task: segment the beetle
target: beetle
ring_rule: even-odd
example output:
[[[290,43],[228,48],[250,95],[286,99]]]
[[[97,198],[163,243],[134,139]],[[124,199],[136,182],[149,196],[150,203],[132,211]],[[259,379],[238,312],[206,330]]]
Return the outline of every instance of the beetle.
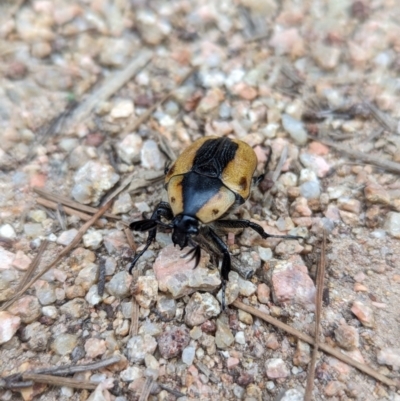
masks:
[[[139,259],[155,239],[158,226],[172,229],[172,241],[182,249],[189,245],[193,248],[185,256],[192,255],[191,260],[195,258],[195,268],[199,264],[201,251],[200,245],[192,238],[200,235],[212,244],[222,256],[221,274],[222,280],[222,307],[225,308],[225,289],[231,267],[231,257],[227,246],[217,234],[214,229],[225,228],[252,228],[265,239],[271,237],[278,238],[297,239],[302,237],[271,235],[265,232],[261,226],[248,220],[240,219],[223,219],[231,212],[249,198],[252,186],[262,181],[264,175],[253,177],[257,166],[257,158],[253,149],[246,143],[240,140],[226,137],[206,136],[197,140],[186,149],[173,164],[165,169],[165,188],[168,194],[168,202],[161,201],[155,209],[150,218],[129,223],[132,231],[149,232],[146,244],[142,251],[136,254],[129,268],[130,273]],[[160,219],[165,219],[168,223]]]

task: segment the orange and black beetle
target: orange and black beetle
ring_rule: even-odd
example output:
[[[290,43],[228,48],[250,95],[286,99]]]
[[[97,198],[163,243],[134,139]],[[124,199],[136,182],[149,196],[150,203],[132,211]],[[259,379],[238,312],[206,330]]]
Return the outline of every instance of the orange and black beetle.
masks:
[[[213,228],[252,228],[264,238],[274,237],[298,239],[293,236],[277,236],[267,234],[260,225],[241,219],[235,220],[223,219],[234,207],[242,204],[249,197],[252,185],[260,182],[265,176],[253,177],[257,164],[257,156],[251,147],[243,141],[222,137],[210,136],[201,138],[188,147],[170,167],[166,168],[165,187],[168,193],[169,202],[160,202],[150,218],[130,223],[130,228],[135,231],[149,231],[147,242],[143,250],[136,255],[131,264],[129,271],[131,272],[135,264],[155,239],[158,226],[172,229],[172,241],[182,249],[188,245],[193,248],[188,254],[193,253],[192,258],[196,258],[196,267],[200,259],[200,247],[191,237],[200,234],[213,243],[223,257],[221,271],[223,295],[231,266],[231,259],[227,246],[215,232]],[[171,222],[164,223],[161,218]]]

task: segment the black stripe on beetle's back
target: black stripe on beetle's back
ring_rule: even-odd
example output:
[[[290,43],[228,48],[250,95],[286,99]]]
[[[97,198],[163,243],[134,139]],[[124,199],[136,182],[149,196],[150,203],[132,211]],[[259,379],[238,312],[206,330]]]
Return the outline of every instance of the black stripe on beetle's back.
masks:
[[[218,193],[222,185],[221,179],[202,175],[195,172],[188,172],[184,177],[182,181],[183,201],[183,214],[195,217],[197,213],[212,197]]]
[[[227,138],[208,139],[198,150],[194,158],[192,170],[199,174],[211,177],[220,177],[223,171],[230,161],[234,159],[238,146],[239,145]]]

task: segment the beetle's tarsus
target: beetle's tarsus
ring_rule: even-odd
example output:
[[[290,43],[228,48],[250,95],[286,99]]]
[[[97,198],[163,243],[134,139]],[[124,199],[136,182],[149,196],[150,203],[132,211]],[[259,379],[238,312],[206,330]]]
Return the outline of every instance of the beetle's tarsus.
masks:
[[[305,239],[299,236],[283,235],[274,235],[266,233],[263,228],[259,225],[248,220],[240,219],[238,220],[218,220],[213,224],[218,227],[231,228],[250,228],[257,232],[261,237],[265,239],[270,238],[295,239]]]
[[[226,287],[227,283],[226,280],[223,279],[222,281],[221,288],[221,305],[222,311],[225,311],[226,307]]]
[[[191,255],[189,261],[192,261],[194,258],[195,260],[195,264],[193,268],[196,268],[199,264],[201,256],[201,249],[199,245],[196,245],[185,254],[180,257],[185,258],[190,255]]]

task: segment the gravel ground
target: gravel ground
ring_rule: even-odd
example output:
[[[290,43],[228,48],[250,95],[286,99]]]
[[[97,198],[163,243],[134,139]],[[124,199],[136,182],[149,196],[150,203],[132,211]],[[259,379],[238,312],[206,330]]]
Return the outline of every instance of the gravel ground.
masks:
[[[219,274],[213,258],[205,251],[196,270],[172,245],[169,233],[159,232],[157,240],[142,257],[133,276],[126,272],[133,255],[132,243],[142,250],[146,235],[126,232],[126,224],[150,212],[165,195],[161,180],[165,163],[202,135],[231,136],[245,141],[256,150],[260,172],[272,147],[271,170],[281,174],[268,176],[235,215],[259,222],[268,233],[302,235],[306,240],[264,240],[250,230],[228,234],[226,238],[234,258],[235,272],[231,273],[226,299],[231,303],[236,299],[313,336],[315,316],[315,279],[324,228],[328,234],[325,292],[321,323],[321,341],[398,382],[400,375],[400,179],[400,110],[399,87],[400,59],[400,4],[394,0],[283,1],[272,0],[174,1],[112,0],[73,1],[61,0],[0,3],[0,189],[0,303],[0,377],[45,368],[86,364],[117,357],[117,364],[67,376],[97,385],[96,391],[40,384],[12,391],[0,379],[0,400],[237,400],[303,400],[312,347],[232,305],[221,314]],[[315,400],[400,400],[400,393],[321,351],[318,358],[313,393]],[[128,177],[130,183],[116,198],[109,212],[90,227],[78,244],[9,306],[3,303],[16,293],[36,255],[45,248],[35,273],[44,268],[72,242],[90,212],[77,216],[56,195],[96,208]],[[53,195],[54,204],[45,203],[34,187]]]

